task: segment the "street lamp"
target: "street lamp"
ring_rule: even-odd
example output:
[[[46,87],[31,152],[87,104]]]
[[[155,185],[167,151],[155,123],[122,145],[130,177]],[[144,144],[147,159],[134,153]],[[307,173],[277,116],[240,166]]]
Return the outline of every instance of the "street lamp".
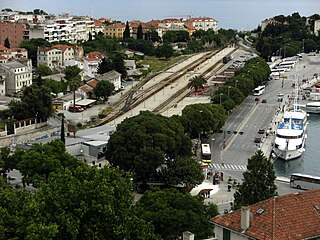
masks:
[[[230,98],[230,90],[231,86],[228,86],[228,98]]]
[[[235,84],[235,88],[237,88],[238,79],[237,81],[236,79]]]
[[[220,104],[221,106],[221,102],[222,100],[221,98],[223,94],[224,93],[220,93]]]
[[[302,53],[304,53],[304,45],[305,39],[303,39],[302,48]]]
[[[215,139],[213,137],[211,140],[211,162],[213,162],[213,154],[214,150],[213,152],[213,147]]]

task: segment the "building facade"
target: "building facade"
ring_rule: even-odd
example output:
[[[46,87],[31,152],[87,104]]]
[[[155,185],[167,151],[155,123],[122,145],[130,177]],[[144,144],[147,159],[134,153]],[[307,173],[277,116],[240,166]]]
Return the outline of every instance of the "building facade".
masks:
[[[26,24],[22,23],[15,22],[3,21],[4,22],[0,22],[0,45],[3,45],[6,38],[8,38],[10,43],[10,48],[18,48],[23,39],[28,39],[28,32]]]
[[[5,94],[8,95],[13,95],[19,92],[20,92],[23,87],[30,86],[32,83],[32,69],[31,60],[29,60],[27,64],[27,65],[21,63],[17,61],[13,61],[1,64],[0,65],[0,69],[2,69],[5,73]]]
[[[109,25],[105,27],[104,34],[107,36],[118,38],[123,38],[123,34],[126,26],[124,23],[116,23]]]

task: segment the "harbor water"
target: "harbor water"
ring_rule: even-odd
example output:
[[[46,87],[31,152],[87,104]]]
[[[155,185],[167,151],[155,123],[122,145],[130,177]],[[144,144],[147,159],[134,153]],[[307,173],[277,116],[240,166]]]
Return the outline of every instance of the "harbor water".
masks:
[[[282,176],[289,177],[293,173],[301,173],[313,175],[320,176],[320,118],[320,114],[309,114],[308,118],[307,137],[305,147],[305,152],[298,158],[289,161],[285,161],[281,159],[277,159],[274,163],[275,171],[277,176]]]

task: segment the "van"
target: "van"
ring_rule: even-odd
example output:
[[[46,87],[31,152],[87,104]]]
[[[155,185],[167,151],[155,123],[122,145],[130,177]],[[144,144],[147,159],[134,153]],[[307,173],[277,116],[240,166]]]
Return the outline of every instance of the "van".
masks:
[[[83,108],[79,106],[69,106],[68,110],[71,112],[80,112],[84,111],[84,108]]]

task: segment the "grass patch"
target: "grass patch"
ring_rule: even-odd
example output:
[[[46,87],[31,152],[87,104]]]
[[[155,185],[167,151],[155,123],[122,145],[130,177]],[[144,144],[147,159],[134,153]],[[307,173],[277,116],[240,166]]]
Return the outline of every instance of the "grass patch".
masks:
[[[151,71],[154,72],[158,72],[168,68],[169,67],[180,61],[185,59],[189,57],[186,55],[180,55],[182,56],[172,57],[169,59],[160,59],[156,57],[152,56],[147,56],[138,64],[145,64],[149,65]]]

